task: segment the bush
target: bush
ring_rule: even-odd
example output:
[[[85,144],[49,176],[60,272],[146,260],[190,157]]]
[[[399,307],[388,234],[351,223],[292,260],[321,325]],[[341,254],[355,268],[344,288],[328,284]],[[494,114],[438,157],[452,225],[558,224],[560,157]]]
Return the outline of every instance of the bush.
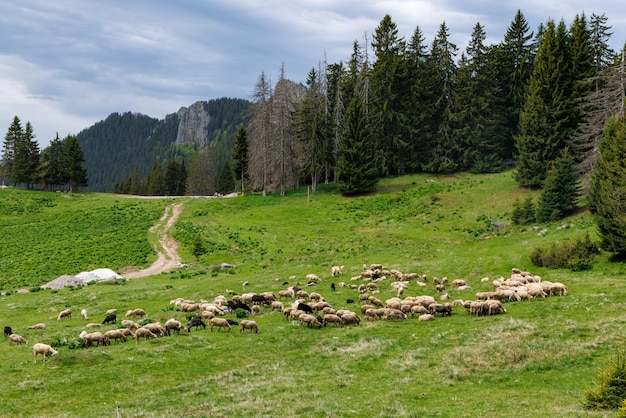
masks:
[[[555,243],[548,249],[546,248],[536,247],[531,254],[530,258],[533,265],[540,267],[559,268],[567,268],[573,271],[580,271],[590,269],[594,256],[599,253],[598,246],[592,242],[588,234],[583,237],[577,239],[572,243],[564,242],[559,244]]]
[[[530,223],[535,222],[536,218],[536,209],[531,197],[527,197],[523,203],[518,200],[515,201],[513,205],[514,209],[513,210],[511,219],[513,223],[520,225],[524,225]]]
[[[593,389],[588,389],[585,394],[585,400],[582,405],[587,409],[616,409],[620,407],[620,414],[625,406],[624,401],[626,398],[626,351],[623,349],[616,353],[607,366],[607,367],[600,371],[597,377],[597,387]]]
[[[235,311],[236,317],[240,319],[244,318],[247,316],[247,312],[243,309],[241,308],[237,308]]]

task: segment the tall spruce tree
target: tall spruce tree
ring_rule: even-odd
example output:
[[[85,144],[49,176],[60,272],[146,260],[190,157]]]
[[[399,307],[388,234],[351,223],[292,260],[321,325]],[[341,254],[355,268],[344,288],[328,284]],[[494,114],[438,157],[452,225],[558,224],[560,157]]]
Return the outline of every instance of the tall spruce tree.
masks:
[[[457,71],[455,59],[458,49],[456,45],[450,41],[450,32],[443,21],[433,42],[429,59],[429,65],[432,66],[433,76],[429,81],[429,87],[434,96],[434,116],[437,126],[435,144],[429,163],[425,166],[427,170],[436,172],[449,173],[456,171],[459,166],[460,151],[458,145],[454,141],[453,99],[455,94],[455,86]]]
[[[147,181],[147,195],[152,196],[162,196],[167,194],[167,187],[160,162],[156,161]]]
[[[184,159],[172,158],[168,163],[165,175],[166,193],[170,196],[183,196],[186,192],[186,186],[187,174]]]
[[[594,215],[604,250],[626,256],[626,118],[623,114],[618,117],[613,118],[608,122],[602,139],[599,144],[600,150],[600,157],[596,162],[592,185],[589,193],[590,207]]]
[[[51,141],[49,146],[43,150],[40,169],[40,177],[45,189],[51,191],[61,186],[65,183],[62,164],[63,164],[64,145],[57,132],[55,139]]]
[[[14,173],[15,156],[16,148],[19,145],[24,133],[20,118],[15,115],[9,127],[4,139],[2,154],[2,172],[0,173],[2,176],[2,183],[7,184],[13,181]]]
[[[385,15],[375,31],[372,42],[372,46],[375,57],[371,72],[370,90],[371,94],[371,103],[369,117],[374,137],[377,142],[377,149],[381,156],[382,171],[387,175],[404,173],[410,164],[410,160],[408,136],[408,122],[403,104],[403,94],[406,90],[406,68],[404,57],[406,47],[404,39],[399,37],[397,27],[389,15]]]
[[[269,190],[271,179],[271,170],[272,156],[271,141],[272,129],[271,125],[272,105],[272,92],[270,83],[264,72],[262,72],[255,87],[252,99],[251,112],[251,119],[248,129],[250,149],[249,174],[252,187],[255,190],[261,190],[264,196],[266,195]]]
[[[248,177],[249,151],[248,136],[246,128],[242,125],[240,125],[237,130],[235,141],[232,154],[233,162],[233,170],[240,184],[242,195],[245,191],[245,183]]]
[[[497,84],[503,98],[503,114],[504,124],[503,141],[500,148],[504,161],[512,161],[515,150],[514,139],[519,133],[520,113],[525,100],[525,90],[532,72],[532,66],[534,57],[532,40],[533,34],[525,17],[522,12],[518,9],[513,20],[508,27],[503,40],[496,49],[497,59],[497,69],[498,73],[493,80]]]
[[[63,163],[66,183],[68,184],[70,192],[78,191],[79,187],[87,186],[87,172],[84,167],[85,159],[83,151],[76,136],[72,135],[68,135],[63,141]]]
[[[345,126],[340,144],[338,165],[337,163],[338,178],[337,187],[341,193],[349,194],[370,191],[378,181],[378,163],[376,159],[376,155],[371,153],[374,146],[374,142],[371,135],[371,130],[369,126],[362,99],[358,93],[355,94],[346,111]]]
[[[565,26],[562,21],[558,26],[550,19],[540,35],[540,42],[523,109],[520,115],[520,133],[515,139],[518,167],[515,177],[520,186],[535,187],[542,187],[550,163],[556,159],[566,144],[565,138],[571,134],[573,104],[571,98],[571,79],[570,64],[567,48],[567,39]]]

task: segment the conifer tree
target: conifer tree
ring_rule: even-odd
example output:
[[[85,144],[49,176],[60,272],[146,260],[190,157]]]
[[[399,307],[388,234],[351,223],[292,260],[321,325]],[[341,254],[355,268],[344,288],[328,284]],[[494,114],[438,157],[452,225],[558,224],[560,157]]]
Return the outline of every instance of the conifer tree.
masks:
[[[20,141],[24,133],[21,123],[21,121],[18,116],[14,116],[13,120],[5,136],[3,145],[1,166],[2,170],[1,174],[2,176],[2,183],[5,184],[13,181],[14,174],[14,168],[16,147],[19,146]]]
[[[345,126],[340,144],[338,166],[337,164],[338,178],[337,188],[341,193],[352,194],[371,190],[378,180],[378,163],[376,159],[376,155],[371,152],[374,147],[374,142],[371,136],[371,132],[364,109],[363,101],[357,92],[353,98],[346,111]]]
[[[40,178],[46,190],[54,190],[56,186],[60,186],[65,183],[62,163],[63,165],[63,159],[64,149],[62,141],[57,133],[55,138],[51,141],[49,146],[43,150],[40,169]]]
[[[148,196],[162,196],[167,194],[167,189],[165,180],[160,162],[156,161],[154,165],[152,171],[149,176],[147,182],[147,190],[146,192]]]
[[[547,174],[542,192],[539,198],[537,209],[537,218],[539,222],[554,221],[559,220],[572,211],[575,207],[580,194],[579,181],[579,177],[575,167],[574,161],[567,148],[562,153],[552,164]]]
[[[622,115],[610,120],[605,129],[603,137],[599,144],[600,150],[600,157],[595,165],[592,184],[589,194],[590,208],[594,214],[600,235],[603,249],[612,252],[622,255],[626,255],[626,118]]]
[[[216,183],[216,191],[221,194],[227,194],[233,192],[235,189],[235,183],[231,166],[230,160],[226,159],[219,173]]]
[[[248,136],[246,128],[242,125],[240,125],[237,130],[235,141],[232,154],[233,162],[233,170],[240,183],[242,195],[245,191],[245,182],[248,177],[249,151]]]
[[[84,167],[85,159],[83,151],[76,136],[72,135],[68,135],[63,141],[63,167],[66,182],[69,186],[69,192],[77,191],[80,186],[87,186],[87,172]]]

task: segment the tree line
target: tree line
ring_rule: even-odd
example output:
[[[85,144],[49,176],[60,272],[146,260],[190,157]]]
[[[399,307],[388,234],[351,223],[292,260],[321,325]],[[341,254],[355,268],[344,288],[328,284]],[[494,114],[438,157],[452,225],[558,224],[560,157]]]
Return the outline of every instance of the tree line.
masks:
[[[4,138],[0,170],[0,177],[4,186],[13,182],[14,186],[22,185],[27,188],[33,188],[37,185],[41,185],[45,190],[56,190],[65,189],[71,192],[77,191],[79,187],[87,186],[87,172],[83,165],[85,161],[84,155],[76,136],[70,135],[61,140],[58,135],[50,143],[50,145],[41,152],[32,125],[28,121],[23,128],[19,117],[15,116]]]
[[[475,24],[468,46],[463,52],[451,41],[448,26],[443,22],[429,48],[418,25],[408,41],[399,36],[397,26],[387,14],[369,39],[354,41],[352,54],[346,62],[331,63],[321,62],[310,70],[304,86],[288,82],[282,68],[277,83],[273,87],[265,73],[261,74],[254,88],[248,132],[248,149],[245,187],[264,193],[278,193],[308,182],[315,192],[318,182],[336,181],[340,192],[355,193],[371,189],[379,178],[417,172],[450,173],[465,171],[480,173],[498,172],[516,166],[515,178],[521,187],[544,188],[549,172],[559,158],[572,158],[576,181],[591,172],[604,126],[610,115],[620,112],[624,96],[619,54],[609,48],[610,28],[606,15],[577,15],[571,24],[549,20],[532,32],[522,12],[518,11],[500,43],[487,46],[485,29],[479,23]],[[244,178],[237,172],[238,184]]]

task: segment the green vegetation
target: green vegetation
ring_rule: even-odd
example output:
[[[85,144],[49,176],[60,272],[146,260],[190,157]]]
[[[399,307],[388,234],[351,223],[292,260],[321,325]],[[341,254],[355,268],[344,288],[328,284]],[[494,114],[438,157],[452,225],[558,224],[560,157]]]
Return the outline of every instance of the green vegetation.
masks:
[[[163,214],[163,201],[128,199],[120,196],[106,195],[33,192],[16,189],[2,189],[0,193],[0,250],[0,289],[8,290],[17,288],[38,286],[65,274],[73,275],[104,266],[116,270],[128,266],[148,266],[155,258],[154,251],[147,240],[148,230]]]
[[[370,195],[348,198],[337,193],[334,184],[322,185],[309,199],[305,188],[280,196],[251,195],[230,199],[188,199],[174,230],[183,262],[190,264],[180,270],[144,279],[127,280],[114,285],[96,284],[81,288],[18,293],[12,285],[0,300],[0,320],[29,341],[31,346],[0,344],[3,416],[227,416],[340,416],[344,417],[487,416],[605,417],[608,412],[584,409],[585,392],[594,385],[594,378],[623,345],[626,328],[625,264],[612,262],[604,252],[595,257],[591,269],[579,272],[531,266],[531,249],[586,234],[597,240],[592,215],[581,211],[565,219],[570,228],[559,229],[560,224],[539,224],[548,233],[540,235],[532,226],[509,223],[514,202],[537,197],[539,192],[517,188],[510,172],[496,174],[440,176],[416,175],[382,179]],[[76,339],[85,324],[77,313],[86,307],[92,322],[101,322],[107,309],[117,308],[120,319],[127,309],[145,308],[150,320],[164,323],[170,316],[185,322],[187,316],[169,303],[178,297],[210,300],[230,289],[235,293],[272,291],[276,293],[288,285],[306,286],[306,273],[317,273],[323,282],[306,290],[320,292],[335,309],[359,309],[345,300],[358,296],[355,290],[337,284],[361,273],[363,263],[382,263],[402,271],[466,280],[472,290],[447,290],[453,299],[473,299],[476,292],[493,290],[491,282],[481,282],[482,277],[507,277],[514,266],[568,286],[568,296],[506,304],[507,314],[488,317],[469,317],[457,306],[451,316],[424,323],[416,320],[363,322],[360,327],[310,329],[282,319],[281,315],[266,308],[253,318],[259,325],[259,333],[219,332],[199,329],[160,339],[86,348],[77,347]],[[126,253],[125,241],[146,240],[147,227],[140,233],[128,211],[154,224],[168,201],[131,199],[99,195],[42,194],[30,191],[0,190],[12,207],[39,208],[0,218],[3,229],[9,220],[32,219],[11,242],[26,249],[6,255],[4,242],[2,263],[13,264],[38,241],[52,247],[63,234],[53,218],[86,213],[95,223],[102,212],[119,213],[119,222],[126,231],[111,252]],[[54,343],[60,355],[44,364],[33,364],[32,343]],[[87,266],[118,268],[102,264],[104,256],[70,256],[61,251],[58,263],[69,263],[77,257]],[[424,289],[411,284],[404,295],[436,294],[431,281]],[[207,251],[195,263],[193,242],[200,233]],[[379,283],[381,301],[396,295],[386,281]],[[73,309],[72,319],[58,323],[55,317],[64,308]],[[345,265],[342,277],[329,276],[331,265]],[[26,329],[39,321],[48,324],[45,330]],[[235,269],[219,270],[222,262],[234,264]],[[77,229],[87,228],[87,221],[79,220]],[[37,229],[35,218],[49,226]],[[50,203],[34,202],[50,196]],[[6,280],[22,280],[13,273]],[[238,320],[234,312],[226,318]],[[331,292],[330,281],[338,286]]]

